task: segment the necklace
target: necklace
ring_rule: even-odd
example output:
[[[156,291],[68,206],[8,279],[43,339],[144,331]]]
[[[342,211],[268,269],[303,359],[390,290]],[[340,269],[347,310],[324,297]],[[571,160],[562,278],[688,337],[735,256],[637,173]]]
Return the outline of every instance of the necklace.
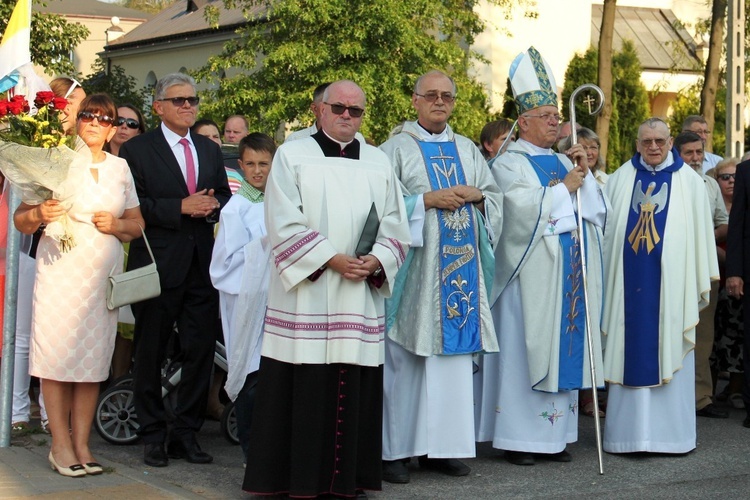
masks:
[[[533,167],[539,172],[543,173],[549,180],[548,187],[552,187],[558,184],[563,181],[559,177],[557,170],[548,172],[541,166],[533,160],[533,159],[530,155],[526,155],[527,159],[531,162]],[[559,158],[558,160],[556,156],[558,166],[560,166]]]

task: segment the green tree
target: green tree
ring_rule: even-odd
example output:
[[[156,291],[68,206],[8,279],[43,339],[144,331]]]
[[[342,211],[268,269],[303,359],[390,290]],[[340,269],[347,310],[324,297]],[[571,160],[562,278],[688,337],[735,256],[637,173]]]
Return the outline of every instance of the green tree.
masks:
[[[122,67],[113,64],[108,70],[106,61],[99,57],[92,66],[92,74],[80,82],[87,94],[98,93],[107,93],[118,105],[125,104],[131,104],[139,108],[144,115],[147,129],[155,127],[161,120],[153,113],[149,104],[153,91],[152,87],[137,88],[137,80],[132,76],[128,75]]]
[[[701,91],[704,87],[702,80],[679,92],[675,100],[672,104],[672,113],[668,121],[673,137],[682,131],[682,123],[687,116],[700,114]],[[711,135],[712,137],[712,143],[711,150],[717,152],[723,157],[726,140],[726,86],[722,84],[717,88],[715,110],[715,120]]]
[[[71,53],[79,43],[83,41],[89,34],[89,29],[77,23],[70,23],[59,15],[32,11],[30,47],[31,58],[33,63],[42,67],[48,75],[61,74],[73,74],[75,69],[70,57]],[[0,33],[4,33],[13,10],[16,5],[16,1],[2,1],[0,5]]]
[[[117,3],[125,7],[151,13],[156,13],[173,4],[176,0],[122,0]]]
[[[222,53],[209,59],[208,63],[194,74],[199,79],[215,86],[206,93],[202,112],[220,119],[232,113],[248,115],[254,129],[274,134],[281,122],[311,123],[313,118],[308,108],[313,89],[322,82],[348,78],[357,82],[368,95],[367,111],[362,133],[378,142],[385,140],[393,126],[415,116],[410,103],[413,85],[419,75],[434,68],[446,71],[457,81],[458,95],[451,125],[457,132],[476,138],[490,116],[487,92],[468,72],[474,61],[488,62],[468,48],[485,25],[473,9],[478,0],[427,1],[375,0],[365,2],[354,0],[224,0],[226,6],[242,5],[250,22],[239,31],[240,36],[226,44]],[[494,4],[511,7],[512,0],[489,0]],[[222,79],[225,68],[237,70],[238,74]]]
[[[613,85],[612,100],[612,112],[608,140],[608,149],[606,159],[608,171],[613,171],[634,155],[638,126],[650,115],[647,91],[639,79],[642,71],[635,48],[631,42],[626,41],[619,52],[614,53],[612,60]],[[567,105],[570,95],[579,85],[596,81],[598,62],[598,50],[592,47],[584,54],[574,56],[566,71],[562,99],[564,106],[563,115],[569,120]],[[578,101],[576,105],[577,123],[595,131],[596,117],[589,115],[585,103]]]

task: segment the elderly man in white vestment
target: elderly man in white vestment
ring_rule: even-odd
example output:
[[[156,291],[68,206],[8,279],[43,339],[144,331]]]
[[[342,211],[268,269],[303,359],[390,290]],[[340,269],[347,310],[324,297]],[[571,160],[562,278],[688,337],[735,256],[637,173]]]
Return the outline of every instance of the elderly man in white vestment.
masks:
[[[615,453],[646,452],[667,453],[687,453],[696,447],[695,378],[694,347],[699,311],[708,304],[712,280],[718,279],[719,274],[713,226],[706,189],[702,178],[682,160],[672,145],[668,124],[657,118],[651,118],[639,126],[636,155],[610,176],[606,190],[612,202],[613,209],[605,239],[605,304],[601,329],[606,336],[605,355],[605,378],[610,382],[607,417],[603,442],[604,451]]]
[[[265,192],[265,220],[275,267],[271,272],[250,447],[243,489],[251,493],[270,495],[288,494],[291,498],[312,498],[320,496],[362,497],[364,490],[381,490],[382,397],[385,321],[384,298],[391,294],[397,272],[407,254],[409,241],[408,220],[399,183],[384,152],[355,139],[365,108],[365,94],[353,81],[332,82],[324,94],[320,124],[322,129],[310,137],[284,144],[277,150]]]
[[[483,357],[481,371],[481,404],[477,405],[477,441],[491,441],[494,448],[505,450],[507,460],[516,465],[534,465],[537,457],[560,462],[571,461],[566,445],[577,440],[578,414],[578,389],[592,387],[587,335],[591,334],[594,346],[594,359],[601,374],[601,353],[599,323],[602,293],[601,246],[607,215],[608,203],[587,164],[586,152],[579,143],[561,154],[552,152],[560,124],[555,84],[551,69],[538,51],[531,47],[516,58],[511,66],[510,79],[519,113],[519,139],[491,164],[491,171],[504,195],[504,220],[503,235],[497,247],[492,309],[500,353]],[[585,246],[591,332],[586,330],[581,251],[582,242]],[[581,196],[584,242],[579,235],[576,213],[577,196]]]
[[[492,249],[500,233],[502,196],[480,151],[470,139],[454,133],[447,122],[454,108],[456,86],[452,79],[440,71],[431,71],[417,79],[412,98],[418,120],[404,123],[403,130],[380,147],[390,158],[402,186],[410,221],[413,244],[403,268],[398,276],[393,298],[387,302],[388,326],[384,380],[383,480],[403,484],[411,480],[405,463],[413,456],[419,457],[420,466],[454,476],[467,475],[471,469],[456,458],[475,457],[472,385],[472,353],[497,351],[488,301],[494,259]]]

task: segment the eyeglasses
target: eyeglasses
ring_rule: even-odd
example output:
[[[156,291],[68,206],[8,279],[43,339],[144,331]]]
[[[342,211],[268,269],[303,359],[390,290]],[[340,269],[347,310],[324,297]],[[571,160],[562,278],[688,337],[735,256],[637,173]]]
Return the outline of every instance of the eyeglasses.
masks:
[[[76,80],[74,79],[70,79],[72,80],[72,84],[64,95],[63,97],[66,99],[70,96],[77,86],[82,88],[81,84]]]
[[[647,147],[651,147],[654,143],[657,147],[661,148],[665,146],[667,142],[667,138],[658,138],[654,139],[643,139],[639,141],[642,146]]]
[[[170,98],[158,99],[158,101],[170,101],[174,106],[179,107],[183,107],[186,101],[191,107],[195,107],[199,104],[200,98],[197,96],[192,96],[190,97],[174,97]]]
[[[436,93],[438,92],[429,92],[426,94],[420,94],[415,92],[414,94],[425,99],[427,102],[431,103],[435,102],[439,97],[444,103],[449,104],[453,103],[455,99],[455,96],[448,92]]]
[[[728,174],[720,174],[718,177],[719,180],[725,181],[729,181],[730,179],[734,180],[735,178],[735,174],[730,174],[726,173]]]
[[[77,115],[77,119],[84,123],[89,123],[96,119],[100,125],[107,127],[112,126],[114,119],[107,115],[95,115],[94,113],[86,111],[82,111]]]
[[[355,107],[345,106],[341,104],[333,104],[326,102],[323,103],[329,105],[333,113],[337,115],[343,115],[344,111],[348,111],[350,116],[354,118],[361,117],[365,110],[361,108]]]
[[[551,120],[553,120],[558,124],[562,122],[562,118],[559,114],[546,113],[537,115],[529,114],[525,114],[521,116],[528,117],[538,118],[544,121],[548,122]]]
[[[119,116],[115,122],[115,125],[119,127],[120,126],[124,124],[129,128],[132,129],[138,129],[140,125],[140,124],[137,120],[129,118],[120,117]]]

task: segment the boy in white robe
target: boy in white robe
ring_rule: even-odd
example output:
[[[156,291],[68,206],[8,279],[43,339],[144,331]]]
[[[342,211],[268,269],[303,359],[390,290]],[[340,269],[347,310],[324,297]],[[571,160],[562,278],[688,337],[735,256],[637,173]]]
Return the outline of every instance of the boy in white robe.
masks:
[[[210,274],[213,285],[219,291],[221,316],[228,362],[228,375],[225,388],[229,396],[235,403],[239,438],[246,461],[257,371],[259,366],[262,328],[267,298],[268,276],[270,250],[265,243],[266,230],[264,220],[264,192],[276,147],[272,137],[261,133],[252,133],[242,139],[239,145],[239,166],[243,173],[243,180],[240,187],[221,212],[219,226],[210,266]]]

